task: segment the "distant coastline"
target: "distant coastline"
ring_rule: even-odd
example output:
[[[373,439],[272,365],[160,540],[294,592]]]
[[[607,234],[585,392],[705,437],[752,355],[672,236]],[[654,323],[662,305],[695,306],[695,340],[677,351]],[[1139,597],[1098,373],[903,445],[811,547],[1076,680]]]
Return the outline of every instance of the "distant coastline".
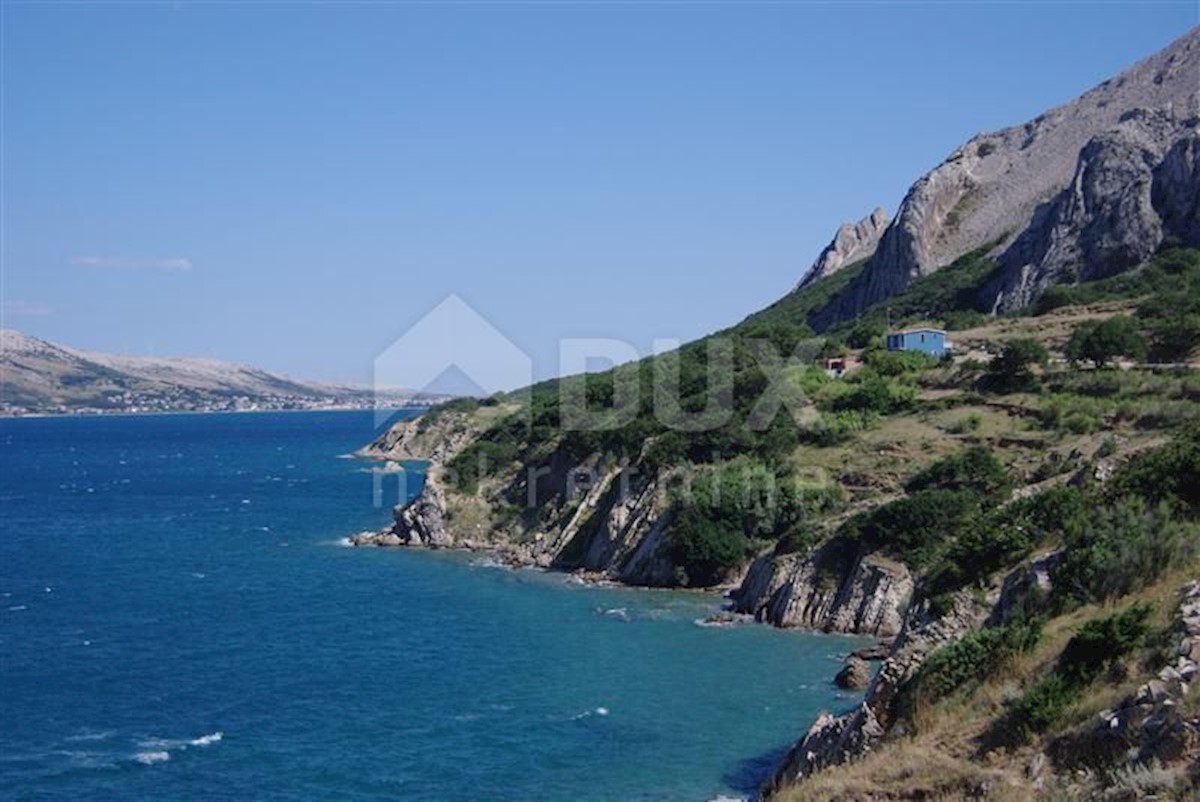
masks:
[[[391,413],[411,410],[424,411],[440,402],[430,401],[404,405],[400,404],[375,407],[369,404],[351,405],[276,408],[232,409],[111,410],[71,410],[50,412],[42,411],[20,412],[0,411],[0,420],[89,418],[106,417],[135,417],[201,415],[228,415],[280,413],[341,412],[376,411]]]

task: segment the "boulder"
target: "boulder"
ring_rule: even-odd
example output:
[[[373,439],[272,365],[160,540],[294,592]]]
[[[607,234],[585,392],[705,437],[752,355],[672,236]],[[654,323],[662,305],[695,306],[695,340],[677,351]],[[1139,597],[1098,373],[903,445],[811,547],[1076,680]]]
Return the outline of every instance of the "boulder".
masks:
[[[851,654],[843,667],[837,674],[834,679],[835,684],[840,688],[851,690],[861,690],[866,688],[870,681],[871,674],[869,664],[864,660]]]

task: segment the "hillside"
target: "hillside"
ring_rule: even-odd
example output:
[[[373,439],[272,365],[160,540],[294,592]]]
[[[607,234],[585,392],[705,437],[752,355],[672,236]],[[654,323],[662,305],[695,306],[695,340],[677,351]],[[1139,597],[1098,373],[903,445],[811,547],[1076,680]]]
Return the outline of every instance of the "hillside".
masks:
[[[1129,229],[1120,214],[1101,214],[1085,227],[1094,242],[1136,241],[1128,262],[1095,264],[1102,251],[1080,249],[1078,270],[1040,274],[1026,263],[1019,274],[1047,278],[1024,303],[980,305],[980,291],[1009,274],[1005,257],[1020,239],[986,227],[947,263],[915,274],[814,332],[822,316],[875,279],[888,235],[907,218],[903,207],[872,257],[861,254],[876,226],[842,232],[798,289],[736,325],[667,354],[482,400],[461,399],[398,425],[364,452],[375,458],[431,460],[425,490],[382,532],[356,536],[357,545],[456,547],[494,551],[511,561],[637,585],[722,589],[728,593],[731,613],[775,625],[875,635],[888,646],[859,704],[817,721],[779,768],[765,791],[800,799],[1102,799],[1108,787],[1155,787],[1160,798],[1186,798],[1196,782],[1189,769],[1200,756],[1200,723],[1190,685],[1200,653],[1191,638],[1193,596],[1179,597],[1183,580],[1200,577],[1200,429],[1200,242],[1165,232],[1188,230],[1161,202],[1152,208],[1160,227]],[[949,329],[955,349],[941,360],[882,347],[887,326],[930,323]],[[1122,199],[1158,196],[1144,174],[1118,172],[1122,180],[1089,184],[1084,207],[1051,203],[1049,209],[1141,208]],[[1171,83],[1173,67],[1190,69],[1199,30],[1137,67],[1105,97],[1130,97],[1151,64]],[[845,374],[825,370],[829,358],[847,360]]]
[[[252,367],[207,359],[116,356],[81,350],[35,338],[13,330],[0,330],[0,414],[16,414],[93,411],[186,411],[240,409],[288,409],[340,406],[371,406],[375,400],[370,390],[295,380]],[[399,390],[388,400],[404,404],[413,395]]]

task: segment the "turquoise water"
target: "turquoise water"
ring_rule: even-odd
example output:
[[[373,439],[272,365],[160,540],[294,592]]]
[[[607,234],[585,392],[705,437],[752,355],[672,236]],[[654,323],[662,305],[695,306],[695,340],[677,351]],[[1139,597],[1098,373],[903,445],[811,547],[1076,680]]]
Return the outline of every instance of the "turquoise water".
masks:
[[[472,556],[341,547],[339,537],[386,522],[387,506],[376,506],[370,465],[339,457],[372,437],[372,413],[283,413],[1,420],[0,553],[0,797],[18,799],[700,800],[748,794],[819,710],[848,707],[828,681],[838,666],[833,658],[861,641],[757,628],[704,629],[693,622],[717,607],[717,599],[690,594],[583,587],[560,575],[492,568]],[[399,493],[390,477],[387,503]]]

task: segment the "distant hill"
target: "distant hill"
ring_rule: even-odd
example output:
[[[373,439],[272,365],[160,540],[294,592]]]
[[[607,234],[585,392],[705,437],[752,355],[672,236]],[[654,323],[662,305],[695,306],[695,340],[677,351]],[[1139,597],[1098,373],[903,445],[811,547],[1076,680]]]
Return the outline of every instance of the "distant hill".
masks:
[[[370,388],[319,383],[294,379],[249,366],[209,359],[114,356],[51,343],[8,328],[0,331],[0,414],[138,411],[184,411],[260,409],[293,409],[372,406],[375,398]],[[383,400],[390,404],[428,403],[439,399],[403,390],[389,391]]]

